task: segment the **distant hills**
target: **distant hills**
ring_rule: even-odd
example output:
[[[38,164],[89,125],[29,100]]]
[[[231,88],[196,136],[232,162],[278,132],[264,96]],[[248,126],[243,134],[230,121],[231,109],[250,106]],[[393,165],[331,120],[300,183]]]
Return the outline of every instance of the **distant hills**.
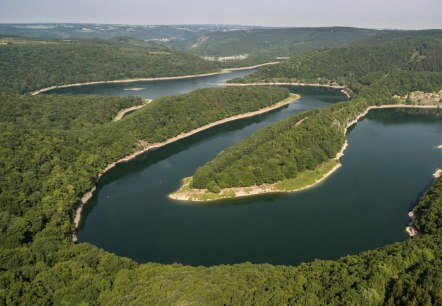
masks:
[[[128,38],[119,38],[107,40],[95,39],[73,39],[63,40],[16,38],[0,38],[0,90],[5,90],[23,93],[50,86],[95,81],[116,80],[138,78],[167,77],[197,74],[220,71],[220,66],[216,63],[206,61],[192,54],[152,42],[145,42]]]
[[[124,25],[106,24],[70,23],[37,23],[35,24],[0,24],[0,35],[7,36],[18,36],[32,38],[54,38],[58,39],[79,38],[97,38],[106,39],[124,36],[142,40],[149,40],[166,43],[173,41],[177,42],[185,40],[191,40],[208,33],[222,31],[245,30],[253,28],[249,26],[225,25]]]
[[[325,27],[275,28],[252,26],[230,25],[130,25],[76,24],[0,24],[0,36],[15,36],[33,38],[54,38],[58,39],[89,38],[110,39],[118,37],[128,37],[145,41],[154,42],[193,53],[210,61],[219,61],[224,68],[247,66],[285,59],[296,54],[312,50],[343,47],[360,44],[375,44],[385,42],[395,38],[419,35],[423,31],[385,30],[366,29],[346,27]]]

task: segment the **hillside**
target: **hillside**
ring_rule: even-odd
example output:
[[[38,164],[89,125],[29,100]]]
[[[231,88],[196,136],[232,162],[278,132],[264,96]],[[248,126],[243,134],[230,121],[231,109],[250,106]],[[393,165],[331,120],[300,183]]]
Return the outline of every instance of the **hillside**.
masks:
[[[325,85],[347,85],[350,93],[359,99],[333,106],[324,110],[312,112],[287,119],[255,133],[240,143],[218,154],[216,158],[198,169],[192,178],[191,187],[197,189],[207,189],[211,192],[233,187],[246,187],[258,185],[278,183],[294,179],[307,171],[318,169],[337,154],[344,142],[345,127],[370,105],[396,103],[392,96],[404,96],[413,91],[438,92],[442,87],[442,39],[432,34],[414,39],[397,39],[390,42],[368,46],[364,45],[307,52],[294,57],[280,64],[264,67],[246,78],[231,81],[248,83],[273,82],[314,83]],[[196,195],[200,192],[196,190],[192,194]]]
[[[238,30],[251,28],[250,26],[228,25],[134,25],[83,23],[15,23],[6,24],[4,23],[0,25],[0,35],[5,36],[17,36],[31,38],[47,38],[58,39],[89,38],[110,39],[120,37],[129,37],[140,40],[151,41],[170,44],[179,44],[184,41],[196,39],[197,37],[213,32]]]
[[[337,47],[363,40],[386,32],[377,30],[336,27],[330,28],[286,28],[264,29],[256,29],[228,32],[218,32],[210,33],[203,37],[199,37],[190,48],[199,55],[218,56],[228,56],[242,54],[249,54],[265,50],[270,51],[276,55],[285,56],[315,49]]]
[[[166,265],[151,263],[140,264],[107,252],[87,243],[71,242],[73,214],[81,196],[92,187],[98,174],[109,164],[153,142],[162,141],[219,119],[271,105],[288,96],[288,90],[279,88],[240,87],[205,89],[178,96],[161,98],[116,122],[111,122],[118,110],[142,103],[141,99],[74,95],[31,96],[8,92],[0,94],[0,305],[242,305],[438,305],[442,300],[442,229],[439,221],[442,214],[442,179],[437,180],[416,207],[416,226],[421,233],[417,237],[356,255],[343,257],[335,261],[319,260],[294,266],[278,266],[248,263],[207,267],[195,267],[178,264]],[[246,158],[263,160],[277,167],[281,165],[266,156],[290,151],[293,144],[304,146],[298,152],[305,157],[305,167],[315,167],[312,157],[327,158],[343,143],[342,126],[367,105],[395,102],[390,95],[407,93],[412,90],[430,91],[441,88],[440,43],[437,39],[392,42],[383,46],[364,46],[302,54],[278,66],[263,68],[245,81],[296,80],[347,84],[355,99],[335,105],[327,109],[300,114],[261,131],[228,150],[242,153],[232,161],[239,167],[248,164]],[[84,68],[85,78],[98,78],[122,70],[127,75],[133,72],[146,52],[157,52],[156,60],[179,57],[180,53],[163,54],[165,48],[140,45],[124,49],[119,42],[83,41],[50,41],[14,40],[7,48],[8,60],[0,62],[14,78],[6,79],[9,75],[2,72],[2,89],[26,91],[61,81],[61,70],[73,79],[82,77],[78,72],[79,67]],[[100,66],[82,67],[84,49],[89,58],[100,62]],[[166,64],[185,70],[187,61],[176,60]],[[118,60],[114,65],[105,65],[117,53],[128,62]],[[209,180],[227,169],[228,164],[212,173],[208,172]],[[252,152],[240,151],[249,145],[259,149]],[[284,175],[294,173],[292,166],[280,172]],[[68,61],[76,51],[79,57],[73,61]],[[278,137],[283,131],[290,142]],[[43,59],[44,65],[35,60],[37,55]],[[41,74],[37,77],[31,74],[39,69]],[[303,118],[303,123],[290,130]],[[287,145],[284,149],[278,150],[277,146]],[[56,69],[51,67],[53,56]],[[313,135],[319,137],[309,143]],[[17,59],[17,68],[11,63]],[[339,124],[336,130],[328,129]],[[212,67],[201,64],[204,69]]]
[[[201,59],[185,52],[175,50],[153,43],[147,43],[125,38],[110,40],[44,40],[13,38],[0,38],[0,90],[8,90],[23,93],[50,86],[93,81],[115,80],[144,77],[159,77],[188,75],[218,71],[219,65]]]
[[[209,114],[225,116],[216,108],[206,109],[213,103],[223,103],[224,107],[238,113],[238,106],[245,107],[243,101],[250,100],[249,109],[255,108],[257,99],[269,103],[285,96],[288,91],[275,89],[228,88],[202,90],[181,96],[162,98],[117,122],[110,122],[119,108],[141,103],[140,99],[84,96],[23,96],[12,94],[1,94],[1,148],[0,221],[0,304],[156,304],[257,304],[261,303],[280,304],[295,302],[310,304],[392,304],[396,301],[439,301],[442,289],[436,282],[441,279],[440,227],[434,218],[439,215],[442,184],[438,182],[420,204],[418,219],[423,236],[354,256],[348,256],[336,261],[318,261],[293,267],[245,264],[204,267],[194,267],[179,265],[141,264],[113,255],[87,243],[75,244],[71,242],[71,215],[80,195],[91,187],[94,178],[106,164],[138,148],[137,139],[156,141],[175,135],[180,132],[171,128],[179,121],[192,124],[194,120],[214,120]],[[203,96],[199,111],[181,114],[173,111],[179,103],[186,110]],[[157,131],[151,127],[160,125],[156,120],[163,120],[157,133],[146,135],[146,131]]]
[[[368,45],[364,44],[348,47],[323,50],[317,50],[300,54],[277,65],[263,67],[245,79],[230,81],[243,83],[266,82],[299,82],[323,84],[337,84],[346,85],[353,93],[365,96],[372,95],[390,97],[396,94],[402,94],[421,89],[425,91],[432,91],[437,90],[442,70],[442,31],[434,30],[415,35],[392,39],[391,41]],[[384,82],[386,86],[382,86]]]

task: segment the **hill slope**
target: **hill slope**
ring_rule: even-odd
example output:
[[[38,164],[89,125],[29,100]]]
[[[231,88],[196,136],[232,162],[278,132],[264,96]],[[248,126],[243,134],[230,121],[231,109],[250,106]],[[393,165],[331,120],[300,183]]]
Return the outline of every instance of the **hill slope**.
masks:
[[[11,38],[0,38],[0,90],[9,90],[22,93],[49,86],[94,81],[114,80],[143,77],[156,77],[175,76],[213,72],[220,69],[217,64],[205,61],[186,52],[174,50],[158,44],[141,42],[130,39],[118,39],[106,41],[102,40],[38,40]]]

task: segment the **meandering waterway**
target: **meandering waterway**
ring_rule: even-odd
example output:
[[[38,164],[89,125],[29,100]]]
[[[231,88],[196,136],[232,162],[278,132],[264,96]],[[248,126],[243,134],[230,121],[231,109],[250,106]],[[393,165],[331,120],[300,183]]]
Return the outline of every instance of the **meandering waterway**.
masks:
[[[438,111],[406,110],[372,110],[348,135],[349,146],[341,160],[343,165],[335,174],[313,189],[291,194],[271,195],[228,200],[207,204],[182,203],[168,199],[167,195],[178,187],[182,178],[193,174],[197,167],[212,159],[221,150],[236,143],[256,130],[297,112],[313,108],[323,107],[343,99],[342,95],[323,89],[319,92],[311,90],[303,92],[303,99],[286,107],[261,116],[222,125],[146,154],[130,162],[118,165],[103,176],[98,183],[96,192],[83,211],[83,218],[78,231],[79,241],[92,243],[109,251],[132,258],[140,262],[179,263],[198,265],[210,265],[246,262],[280,264],[293,264],[318,258],[333,259],[346,254],[353,254],[407,238],[404,229],[408,222],[408,212],[432,182],[432,175],[437,168],[442,168],[442,150],[436,147],[442,143],[442,121],[433,115]],[[84,87],[87,93],[128,95],[124,88],[145,88],[134,93],[151,99],[166,94],[175,94],[218,84],[233,75],[222,75],[192,80],[161,81],[162,92],[154,83],[98,85]],[[82,92],[82,87],[65,89]]]

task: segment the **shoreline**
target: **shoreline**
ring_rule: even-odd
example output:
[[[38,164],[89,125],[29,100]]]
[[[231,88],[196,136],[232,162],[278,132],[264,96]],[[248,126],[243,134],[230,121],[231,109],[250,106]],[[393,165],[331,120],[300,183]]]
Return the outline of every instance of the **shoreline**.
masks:
[[[85,86],[90,85],[109,84],[130,83],[134,82],[171,80],[197,78],[218,75],[225,74],[230,72],[242,70],[253,69],[264,66],[269,65],[274,65],[280,62],[270,62],[253,66],[224,69],[221,69],[220,71],[208,73],[188,75],[165,77],[136,78],[128,79],[113,80],[101,81],[93,81],[80,83],[76,83],[60,85],[55,85],[47,87],[31,92],[31,95],[37,95],[52,90],[65,88]]]
[[[273,65],[281,63],[278,61],[274,61],[276,62],[271,62],[260,64],[258,64],[253,66],[249,66],[233,68],[226,68],[222,70],[229,72],[234,71],[238,71],[250,69],[254,69],[265,66],[269,65]]]
[[[180,201],[205,202],[230,198],[236,198],[257,195],[267,193],[279,193],[296,192],[311,188],[319,184],[341,167],[339,160],[344,154],[345,149],[348,147],[348,141],[346,140],[341,149],[337,154],[335,158],[330,160],[329,162],[333,161],[337,161],[337,164],[333,168],[323,175],[312,184],[291,190],[278,190],[277,185],[285,181],[276,182],[271,184],[265,184],[258,186],[235,187],[222,189],[219,194],[212,199],[198,199],[194,197],[198,195],[211,194],[207,192],[207,189],[192,189],[193,195],[189,194],[177,195],[178,192],[189,185],[192,177],[185,178],[181,187],[176,192],[169,194],[169,198]],[[346,136],[349,128],[357,123],[362,118],[366,116],[370,110],[375,109],[404,108],[418,108],[437,109],[441,107],[438,105],[420,105],[398,104],[384,104],[386,105],[370,106],[353,120],[348,123],[344,132]],[[442,176],[442,171],[440,173]]]
[[[72,241],[76,242],[78,239],[76,232],[81,221],[81,215],[83,207],[92,197],[96,189],[96,184],[103,174],[104,174],[117,165],[121,163],[127,162],[153,149],[156,149],[188,137],[218,125],[237,120],[251,117],[265,113],[282,107],[300,99],[300,95],[291,93],[287,98],[272,105],[255,111],[237,115],[222,119],[211,123],[190,131],[178,135],[168,139],[163,142],[149,144],[141,141],[143,148],[125,156],[116,161],[109,164],[99,173],[94,181],[94,186],[87,192],[83,194],[76,209],[72,222],[74,229],[72,236]]]
[[[410,221],[408,225],[405,229],[406,233],[410,236],[408,237],[413,237],[419,235],[420,233],[416,228],[414,225],[416,218],[417,217],[413,208],[408,214],[409,219],[410,217]],[[442,169],[437,169],[433,174],[434,180],[435,180],[439,179],[442,175]],[[439,149],[442,146],[438,146]]]
[[[121,120],[127,113],[140,109],[146,106],[154,100],[150,99],[143,99],[143,104],[133,106],[128,108],[122,109],[119,111],[113,119],[114,122]]]
[[[349,99],[351,98],[350,94],[346,91],[347,87],[345,86],[337,85],[333,85],[314,83],[310,83],[288,82],[258,82],[256,83],[224,83],[221,85],[226,86],[233,86],[231,87],[239,86],[237,87],[246,86],[295,86],[316,87],[322,87],[335,89],[339,89],[341,93],[342,93]]]

